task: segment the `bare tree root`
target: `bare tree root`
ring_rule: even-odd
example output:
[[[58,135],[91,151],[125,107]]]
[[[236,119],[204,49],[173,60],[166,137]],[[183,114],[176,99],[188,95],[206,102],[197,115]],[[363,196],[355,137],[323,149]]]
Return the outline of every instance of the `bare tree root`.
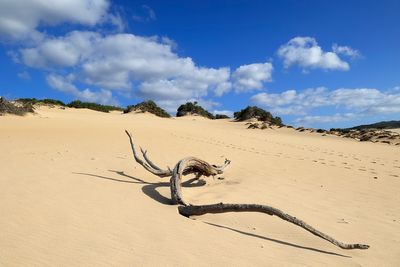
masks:
[[[212,165],[203,160],[193,157],[188,157],[181,160],[177,163],[172,171],[170,168],[166,169],[162,169],[152,162],[147,155],[147,151],[141,149],[142,154],[145,161],[139,158],[135,149],[131,134],[125,130],[129,138],[133,154],[135,161],[144,167],[149,172],[160,177],[167,177],[171,176],[170,181],[170,187],[172,203],[180,205],[178,208],[180,214],[187,217],[195,215],[201,215],[209,213],[213,214],[231,212],[256,212],[265,213],[272,216],[276,216],[284,220],[296,225],[321,238],[343,249],[368,249],[370,245],[358,244],[347,244],[339,241],[321,232],[303,221],[280,210],[270,206],[255,204],[226,204],[222,203],[207,205],[191,205],[184,200],[181,187],[182,180],[182,176],[195,173],[197,179],[201,176],[214,176],[218,174],[222,174],[225,168],[232,162],[227,158],[222,166]]]

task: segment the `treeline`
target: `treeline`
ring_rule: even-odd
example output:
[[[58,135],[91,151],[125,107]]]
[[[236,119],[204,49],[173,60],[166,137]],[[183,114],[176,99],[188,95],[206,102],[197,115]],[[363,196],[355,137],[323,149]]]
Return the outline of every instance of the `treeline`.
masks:
[[[108,105],[104,105],[96,103],[90,102],[84,102],[79,100],[75,100],[67,104],[59,100],[51,99],[46,99],[26,98],[20,98],[15,101],[17,102],[34,105],[37,104],[57,105],[59,106],[75,108],[85,108],[93,110],[102,112],[119,111],[123,111],[124,109],[120,107]]]
[[[356,126],[349,128],[332,128],[331,131],[348,132],[349,132],[352,130],[360,130],[379,129],[393,129],[400,128],[400,121],[397,121],[393,120],[391,121],[383,121],[371,124],[361,125]]]
[[[150,100],[139,103],[135,105],[130,105],[125,108],[110,105],[106,105],[90,102],[84,102],[79,100],[75,100],[67,104],[59,100],[45,98],[47,99],[25,98],[20,98],[13,101],[22,104],[25,108],[29,107],[33,110],[33,105],[40,104],[74,108],[84,108],[102,112],[119,111],[123,111],[123,113],[138,112],[148,112],[160,117],[168,118],[172,116],[166,111],[157,105],[154,101]],[[243,121],[251,119],[255,119],[259,121],[267,122],[271,124],[280,126],[283,125],[282,121],[280,117],[275,117],[269,112],[255,106],[248,106],[246,108],[234,113],[234,120],[239,121]],[[180,105],[177,111],[176,116],[178,117],[190,115],[196,115],[205,117],[211,119],[226,119],[231,118],[224,114],[213,114],[205,109],[196,102],[187,102],[187,103]]]

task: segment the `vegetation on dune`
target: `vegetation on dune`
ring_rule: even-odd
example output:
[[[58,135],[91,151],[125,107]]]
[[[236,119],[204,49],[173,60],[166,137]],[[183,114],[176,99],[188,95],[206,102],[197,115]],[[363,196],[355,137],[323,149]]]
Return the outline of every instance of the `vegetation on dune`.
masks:
[[[76,100],[71,102],[67,104],[59,100],[52,99],[46,98],[47,99],[25,98],[20,98],[16,100],[16,102],[33,105],[37,104],[56,105],[64,107],[79,108],[85,108],[97,111],[106,112],[112,111],[115,110],[122,111],[123,109],[119,107],[109,105],[105,105],[89,102],[83,102],[79,100]]]
[[[12,114],[21,116],[26,114],[27,113],[33,113],[34,111],[32,104],[28,103],[19,102],[21,103],[19,103],[7,101],[4,97],[0,97],[0,116],[3,114]]]
[[[255,118],[256,119],[260,121],[268,122],[273,125],[275,125],[282,126],[283,124],[281,118],[277,116],[275,117],[269,112],[255,106],[249,106],[239,111],[234,113],[234,117],[236,121],[243,121]]]
[[[366,125],[362,125],[356,126],[349,128],[332,128],[331,131],[346,132],[344,133],[349,132],[352,130],[360,130],[379,129],[391,129],[400,128],[400,121],[397,121],[394,120],[390,121],[383,121],[371,124]]]
[[[95,103],[89,102],[84,102],[77,100],[75,100],[66,105],[67,106],[73,108],[85,108],[93,110],[107,113],[111,111],[122,111],[124,110],[120,107],[113,106],[107,105],[103,105]]]
[[[182,105],[178,108],[176,116],[179,117],[189,115],[198,115],[211,119],[215,119],[214,115],[209,112],[202,107],[197,104],[197,102],[187,102],[187,103]]]
[[[28,98],[20,98],[15,100],[18,102],[24,103],[28,103],[32,105],[37,104],[43,104],[54,105],[65,106],[67,105],[63,102],[59,100],[51,99],[47,99],[49,98],[44,99]]]
[[[224,114],[216,114],[215,117],[215,119],[229,119],[230,117]]]
[[[157,105],[154,101],[150,100],[148,100],[135,105],[129,105],[124,111],[124,113],[127,113],[135,111],[144,112],[148,112],[160,117],[168,118],[172,116],[171,115]]]

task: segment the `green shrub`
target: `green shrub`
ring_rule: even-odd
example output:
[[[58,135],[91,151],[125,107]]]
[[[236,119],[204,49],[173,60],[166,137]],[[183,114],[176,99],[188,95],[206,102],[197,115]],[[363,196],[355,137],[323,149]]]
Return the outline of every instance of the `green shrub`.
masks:
[[[168,118],[172,116],[171,115],[157,105],[154,101],[150,100],[148,100],[135,105],[129,105],[124,111],[124,113],[128,113],[133,111],[148,112],[160,117]]]
[[[40,103],[49,104],[53,105],[66,106],[65,103],[59,100],[51,99],[42,99],[44,100],[39,100]]]
[[[215,119],[229,119],[230,117],[224,114],[216,114],[215,117]]]
[[[215,119],[214,115],[209,112],[197,104],[197,102],[187,102],[187,103],[182,105],[178,108],[176,116],[179,117],[194,114],[198,115],[211,119]]]
[[[28,103],[32,105],[37,104],[45,104],[54,105],[65,106],[65,103],[61,102],[63,101],[52,99],[48,99],[48,98],[40,100],[41,99],[31,98],[20,98],[15,101],[22,103]]]
[[[239,111],[234,113],[234,116],[235,120],[240,121],[244,121],[250,119],[255,118],[260,121],[264,121],[269,122],[274,125],[282,126],[283,125],[282,120],[281,118],[277,116],[275,117],[269,112],[255,106],[249,106]]]
[[[123,111],[123,109],[119,107],[107,105],[103,105],[95,103],[88,102],[84,102],[77,100],[71,102],[66,106],[74,108],[85,108],[97,111],[104,112],[108,113],[108,112],[116,110],[117,111]]]
[[[15,103],[7,101],[4,97],[0,97],[0,115],[5,114],[12,114],[21,116],[26,114],[27,113],[33,113],[34,111],[32,104],[28,103],[29,102],[24,103],[24,102]]]

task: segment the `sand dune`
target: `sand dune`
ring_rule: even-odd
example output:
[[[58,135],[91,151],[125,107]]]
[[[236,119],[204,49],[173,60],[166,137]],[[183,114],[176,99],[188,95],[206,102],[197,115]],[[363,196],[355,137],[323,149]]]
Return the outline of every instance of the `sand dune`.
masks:
[[[37,115],[0,117],[0,230],[0,266],[257,266],[400,266],[400,147],[376,144],[311,133],[307,134],[288,129],[248,130],[244,124],[220,120],[213,121],[197,117],[164,119],[145,114],[103,113],[85,110],[40,107]],[[344,242],[370,244],[369,250],[343,250],[277,218],[259,214],[234,214],[204,215],[191,220],[179,215],[176,206],[170,206],[168,181],[153,176],[133,161],[124,128],[133,131],[136,143],[147,149],[152,159],[163,166],[172,166],[181,158],[192,155],[220,165],[226,157],[233,161],[223,175],[225,180],[206,178],[205,186],[184,188],[184,194],[189,202],[200,204],[221,202],[266,204],[277,207],[302,219],[321,230]]]

